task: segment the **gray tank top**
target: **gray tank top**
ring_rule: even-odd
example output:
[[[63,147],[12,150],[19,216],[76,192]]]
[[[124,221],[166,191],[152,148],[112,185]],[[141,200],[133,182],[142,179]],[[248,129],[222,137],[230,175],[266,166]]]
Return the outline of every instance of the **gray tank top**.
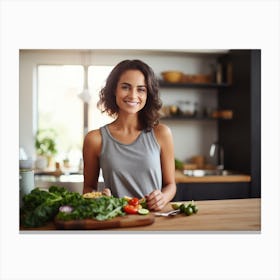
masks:
[[[118,197],[123,197],[125,196],[141,198],[150,193],[154,190],[162,188],[162,177],[160,157],[160,147],[155,137],[153,129],[149,132],[142,131],[136,140],[130,144],[125,144],[121,143],[112,136],[107,125],[100,128],[102,139],[102,148],[100,158],[100,168],[101,166],[105,186],[111,189],[112,195]]]

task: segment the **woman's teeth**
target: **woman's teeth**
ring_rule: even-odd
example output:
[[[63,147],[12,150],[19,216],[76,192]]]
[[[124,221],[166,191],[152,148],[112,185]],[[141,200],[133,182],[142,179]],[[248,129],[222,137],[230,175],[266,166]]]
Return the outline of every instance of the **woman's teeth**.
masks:
[[[136,102],[132,101],[126,101],[124,102],[130,106],[136,106],[140,103],[138,102],[134,101]]]

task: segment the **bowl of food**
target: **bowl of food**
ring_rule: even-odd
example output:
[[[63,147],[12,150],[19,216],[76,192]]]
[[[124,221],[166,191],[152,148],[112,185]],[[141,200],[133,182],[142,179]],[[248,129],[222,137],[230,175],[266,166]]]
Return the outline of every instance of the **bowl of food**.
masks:
[[[161,73],[162,76],[164,81],[172,83],[176,83],[181,82],[181,81],[183,77],[183,73],[179,71],[165,71]]]

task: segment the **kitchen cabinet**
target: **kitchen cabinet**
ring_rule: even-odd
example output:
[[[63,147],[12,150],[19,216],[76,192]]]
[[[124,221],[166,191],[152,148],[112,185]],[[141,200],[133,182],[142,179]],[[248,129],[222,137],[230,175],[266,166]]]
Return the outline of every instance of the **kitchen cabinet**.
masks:
[[[218,97],[218,106],[225,108],[230,107],[234,112],[234,118],[228,123],[218,121],[218,130],[219,142],[223,145],[225,156],[225,165],[227,169],[237,170],[243,173],[251,175],[251,180],[249,193],[249,197],[261,197],[261,50],[231,50],[228,54],[220,58],[220,63],[231,63],[233,72],[233,82],[231,87],[220,89]]]
[[[175,175],[175,179],[177,187],[177,191],[173,201],[192,200],[198,201],[199,200],[226,199],[246,198],[250,197],[250,190],[251,176],[244,174],[235,174],[223,176],[210,175],[206,176],[186,176],[180,171],[176,169]]]
[[[188,94],[188,90],[194,88],[199,89],[215,90],[217,93],[217,109],[230,110],[233,112],[233,118],[229,119],[197,117],[171,116],[162,119],[167,121],[178,120],[186,121],[191,120],[198,120],[197,125],[202,121],[217,121],[217,140],[223,146],[224,152],[224,165],[225,169],[234,170],[251,176],[251,181],[242,183],[196,183],[178,184],[178,190],[175,200],[193,199],[197,200],[204,199],[241,198],[248,197],[261,197],[261,50],[229,50],[226,54],[222,54],[217,57],[217,63],[223,66],[222,79],[220,84],[172,84],[160,81],[160,87],[164,89],[173,89],[182,88],[186,90],[186,94]],[[230,77],[227,72],[227,65],[230,65]]]
[[[196,201],[205,200],[231,199],[237,199],[246,198],[250,197],[250,182],[232,182],[222,183],[217,182],[213,183],[177,183],[177,191],[173,201],[192,200]]]

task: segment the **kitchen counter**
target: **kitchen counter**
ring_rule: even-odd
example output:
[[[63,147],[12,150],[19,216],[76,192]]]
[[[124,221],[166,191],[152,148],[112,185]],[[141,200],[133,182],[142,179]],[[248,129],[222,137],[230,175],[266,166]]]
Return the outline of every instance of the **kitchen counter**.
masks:
[[[251,181],[251,177],[250,175],[242,174],[238,174],[222,176],[216,176],[218,175],[212,176],[201,176],[203,177],[188,176],[184,175],[182,171],[176,169],[175,174],[175,182],[178,183],[211,183],[226,182],[224,183],[231,182],[249,182]]]
[[[199,209],[198,213],[188,216],[181,214],[171,217],[155,217],[155,222],[151,225],[136,227],[123,228],[109,229],[112,231],[123,231],[127,232],[134,231],[158,232],[165,231],[255,231],[261,231],[261,199],[255,198],[251,198],[249,199],[214,200],[212,200],[195,202]],[[27,229],[21,228],[20,233],[28,233],[31,231],[56,231],[54,224],[51,222],[44,227],[33,229]],[[163,212],[173,209],[169,203],[165,208]]]
[[[41,175],[35,175],[35,185],[42,188],[47,188],[51,185],[57,185],[65,187],[71,191],[76,191],[82,194],[83,184],[83,174],[78,174],[55,176],[47,174],[43,175],[42,176],[42,172]],[[217,183],[240,182],[251,182],[251,176],[244,174],[238,174],[222,176],[201,176],[203,177],[188,176],[184,175],[182,171],[176,169],[175,174],[175,182],[178,183]],[[102,175],[99,178],[99,186],[101,189],[104,184]]]

